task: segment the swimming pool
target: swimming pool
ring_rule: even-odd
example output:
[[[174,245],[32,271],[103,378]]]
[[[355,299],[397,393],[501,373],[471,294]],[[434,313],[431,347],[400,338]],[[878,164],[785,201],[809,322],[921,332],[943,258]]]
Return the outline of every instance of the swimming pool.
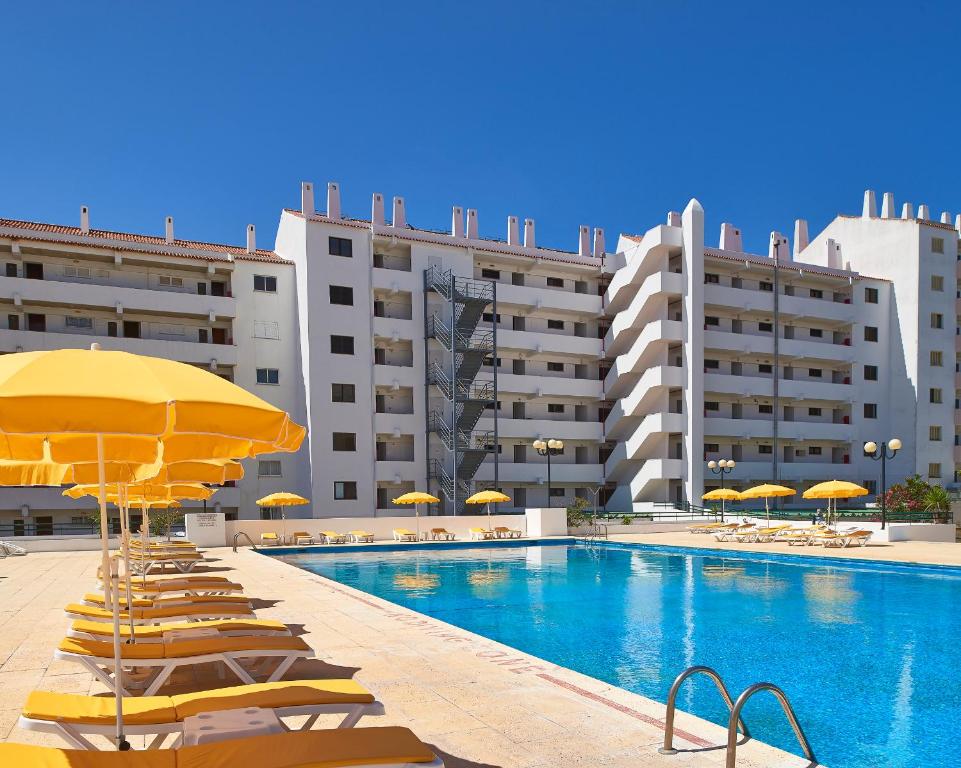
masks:
[[[961,666],[957,646],[961,636],[961,569],[830,562],[829,566],[804,558],[627,545],[550,544],[546,545],[276,554],[281,560],[661,702],[676,674],[692,664],[706,664],[721,672],[734,696],[750,684],[765,679],[785,688],[819,759],[832,768],[905,768],[961,765]],[[746,706],[745,719],[754,737],[798,754],[798,746],[774,700],[762,692]],[[707,678],[688,681],[678,699],[679,707],[719,723],[726,723],[726,710]]]

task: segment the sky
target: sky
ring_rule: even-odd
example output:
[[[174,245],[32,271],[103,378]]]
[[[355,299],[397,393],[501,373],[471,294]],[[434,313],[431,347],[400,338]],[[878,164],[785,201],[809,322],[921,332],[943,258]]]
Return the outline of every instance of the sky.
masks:
[[[929,203],[933,213],[961,211],[958,135],[961,123],[958,35],[961,4],[949,2],[575,2],[316,2],[6,3],[0,15],[4,36],[0,75],[7,96],[0,110],[0,216],[77,225],[82,203],[91,207],[91,227],[162,234],[165,215],[174,215],[177,237],[241,244],[247,223],[257,224],[259,246],[271,247],[282,207],[300,207],[300,181],[316,183],[320,208],[327,181],[341,183],[345,215],[368,218],[372,192],[405,196],[408,221],[416,227],[449,228],[452,204],[477,209],[481,235],[505,237],[507,215],[536,219],[538,244],[575,250],[578,224],[605,227],[611,251],[619,232],[644,232],[696,196],[706,210],[706,243],[715,246],[722,221],[742,228],[747,251],[765,252],[772,229],[792,235],[794,218],[808,218],[812,236],[838,213],[860,213],[863,190],[892,191],[897,202]]]

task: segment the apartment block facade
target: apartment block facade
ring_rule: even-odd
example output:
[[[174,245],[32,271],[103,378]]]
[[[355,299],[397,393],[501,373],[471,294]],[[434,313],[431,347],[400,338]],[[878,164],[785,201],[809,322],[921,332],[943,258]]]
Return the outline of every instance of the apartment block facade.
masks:
[[[503,240],[480,237],[477,210],[453,207],[450,229],[435,231],[410,227],[404,198],[373,194],[369,218],[351,218],[341,211],[339,184],[327,184],[325,206],[316,205],[313,184],[304,183],[300,209],[282,210],[273,252],[257,249],[251,227],[246,248],[176,240],[168,218],[164,238],[91,230],[86,210],[77,228],[0,219],[0,258],[7,266],[0,293],[8,314],[0,352],[90,344],[163,356],[210,368],[284,408],[309,425],[309,439],[299,454],[252,463],[238,487],[220,489],[213,502],[230,515],[261,517],[254,499],[273,490],[295,490],[313,500],[300,514],[321,517],[399,513],[391,499],[411,489],[429,489],[443,500],[437,511],[464,512],[465,495],[485,486],[503,489],[518,507],[567,506],[576,495],[620,511],[694,499],[720,482],[706,462],[724,457],[737,463],[725,482],[736,487],[774,480],[797,487],[836,477],[876,488],[877,464],[861,454],[863,442],[899,437],[905,446],[889,466],[889,479],[917,473],[950,486],[961,463],[961,383],[959,222],[932,221],[925,205],[894,216],[892,196],[886,195],[879,214],[869,192],[860,217],[839,216],[812,240],[800,219],[792,239],[772,232],[767,254],[745,254],[739,229],[724,223],[717,247],[706,245],[703,210],[696,200],[641,235],[622,234],[609,254],[603,230],[578,227],[576,250],[562,251],[538,245],[534,220],[509,216]],[[50,489],[0,489],[0,522],[73,519],[76,505]],[[547,459],[532,443],[563,440],[564,448]]]

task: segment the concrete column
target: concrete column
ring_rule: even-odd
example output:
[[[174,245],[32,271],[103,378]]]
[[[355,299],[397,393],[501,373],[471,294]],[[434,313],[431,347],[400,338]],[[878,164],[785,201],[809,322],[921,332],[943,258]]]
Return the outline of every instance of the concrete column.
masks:
[[[89,210],[88,206],[81,206],[80,219],[80,228],[81,234],[89,234],[90,227],[89,220]]]
[[[518,218],[512,215],[508,216],[507,225],[507,245],[520,246],[520,240]]]
[[[606,249],[604,232],[603,228],[594,228],[593,247],[593,254],[595,258],[601,258],[605,255]]]
[[[407,226],[404,197],[393,197],[392,227],[397,228],[403,228]]]
[[[578,243],[578,255],[582,257],[590,256],[590,240],[589,227],[585,225],[581,225],[579,228]]]
[[[918,208],[918,218],[922,220],[927,221],[931,220],[930,211],[928,205],[921,203]]]
[[[382,193],[374,193],[372,197],[372,206],[371,221],[373,225],[384,226],[385,224],[384,199]]]
[[[301,196],[302,198],[301,211],[303,215],[308,216],[313,215],[315,211],[314,188],[312,182],[302,182],[301,187]]]
[[[478,239],[478,217],[476,209],[467,209],[467,218],[466,225],[467,231],[466,235],[468,239]]]
[[[536,248],[535,231],[535,221],[532,219],[525,219],[524,224],[524,247],[529,248]]]
[[[684,456],[687,472],[684,482],[686,499],[699,503],[703,490],[703,445],[704,439],[703,410],[704,406],[703,385],[704,263],[704,211],[697,199],[692,199],[681,216],[684,269],[684,328],[685,369],[684,408],[686,431],[683,437]]]
[[[797,260],[800,254],[809,244],[808,225],[807,221],[803,219],[796,219],[795,224],[793,250],[794,259]]]
[[[891,218],[896,218],[894,195],[890,192],[883,193],[881,217],[886,219]]]
[[[174,233],[174,221],[172,216],[167,216],[165,220],[165,244],[173,244],[175,240]]]
[[[873,190],[866,190],[864,193],[864,197],[862,213],[862,217],[867,218],[877,218],[877,209],[875,193]]]
[[[327,217],[333,219],[341,219],[341,205],[339,184],[335,182],[330,182],[327,188]]]
[[[914,218],[913,205],[909,202],[905,202],[902,207],[901,218],[905,220],[909,220]]]

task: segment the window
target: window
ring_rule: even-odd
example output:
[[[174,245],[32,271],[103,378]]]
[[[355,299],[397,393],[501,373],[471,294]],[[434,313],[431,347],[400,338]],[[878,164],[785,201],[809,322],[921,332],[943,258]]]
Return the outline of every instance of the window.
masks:
[[[823,297],[823,291],[819,289],[810,289],[809,292],[811,298],[822,299]]]
[[[549,287],[563,288],[565,282],[562,278],[550,277],[546,277],[546,285]]]
[[[260,460],[258,463],[258,476],[263,477],[278,477],[282,476],[282,472],[281,461],[277,460]]]
[[[182,325],[163,324],[157,326],[157,335],[171,337],[169,336],[181,337],[186,335],[186,328]]]
[[[808,373],[809,377],[816,378],[821,378],[823,375],[823,370],[818,368],[809,368]]]
[[[712,359],[704,359],[704,369],[719,369],[719,361]]]
[[[331,383],[331,402],[351,403],[355,402],[355,385],[343,383]]]
[[[67,328],[84,329],[93,329],[93,323],[92,318],[77,316],[65,316],[65,324]]]
[[[24,262],[24,277],[27,279],[44,279],[43,268],[43,263],[36,263]]]
[[[930,425],[929,428],[929,441],[942,441],[942,429],[940,425]]]
[[[710,284],[719,284],[719,275],[711,273],[705,273],[705,283]]]
[[[704,405],[705,411],[720,411],[719,403],[715,401],[705,401]]]
[[[877,405],[873,403],[864,403],[863,408],[863,414],[865,419],[877,419]]]
[[[565,326],[565,322],[561,320],[555,320],[549,319],[547,322],[548,329],[559,330],[563,330]]]
[[[943,276],[937,275],[931,275],[931,290],[934,291],[940,292],[944,290],[944,280]]]
[[[810,337],[817,338],[823,338],[823,330],[816,328],[810,328],[809,333]]]
[[[759,332],[768,332],[768,333],[773,331],[773,324],[769,322],[758,322],[758,328]]]
[[[870,342],[878,342],[878,328],[873,326],[864,326],[864,340]]]
[[[8,314],[8,330],[19,330],[20,326],[19,319],[19,315],[15,314]]]
[[[564,363],[556,362],[547,362],[547,370],[553,372],[564,372]]]
[[[563,488],[558,488],[552,487],[550,490],[550,497],[562,497],[566,494]]]
[[[938,237],[931,237],[931,252],[938,254],[944,254],[944,238]]]
[[[279,327],[279,323],[275,321],[255,321],[253,334],[254,338],[280,340]]]
[[[943,402],[942,397],[942,390],[939,388],[929,388],[929,402],[933,404],[940,404]]]
[[[928,472],[928,477],[933,479],[937,479],[941,477],[941,463],[929,463]]]
[[[353,306],[353,291],[351,287],[343,286],[329,285],[329,299],[331,304]]]
[[[818,456],[822,455],[822,448],[819,446],[813,446],[808,448],[808,454],[814,456]]]
[[[158,279],[160,287],[166,287],[179,288],[183,287],[183,279],[179,277],[175,277],[167,275],[160,275]]]
[[[864,290],[864,299],[865,303],[878,304],[879,302],[879,292],[877,288],[866,287]]]
[[[357,500],[357,483],[354,481],[334,481],[334,500]]]
[[[759,284],[759,290],[767,292],[773,292],[773,283],[766,281],[761,281]]]
[[[330,340],[330,348],[332,354],[337,354],[354,355],[354,338],[351,336],[335,335],[331,335]]]
[[[773,414],[773,405],[769,404],[760,404],[758,407],[758,412],[761,414]]]
[[[352,257],[352,242],[350,239],[331,236],[329,238],[329,254],[332,255],[346,257]]]
[[[822,414],[822,409],[819,407],[808,407],[808,415],[813,416],[820,417]]]
[[[864,380],[869,381],[878,381],[878,367],[874,365],[864,365],[863,374]]]
[[[769,374],[773,373],[773,366],[770,364],[759,364],[758,369],[759,373]]]
[[[489,356],[484,358],[484,365],[488,367],[501,367],[502,363],[502,359],[498,357],[496,360],[493,356]]]
[[[72,277],[80,279],[89,279],[91,275],[90,269],[86,267],[64,266],[63,269],[63,273],[65,277]]]
[[[332,435],[332,450],[344,452],[356,451],[356,433],[334,432]]]
[[[257,383],[275,385],[279,384],[279,370],[272,368],[257,368],[256,373]]]
[[[18,276],[18,271],[16,263],[6,263],[6,277],[12,277],[14,278]]]
[[[719,318],[715,316],[705,316],[705,326],[719,326]]]
[[[258,275],[254,275],[254,291],[275,293],[277,290],[277,278],[273,276]]]
[[[198,328],[198,343],[208,343],[209,339],[209,334],[208,329],[204,328]],[[108,323],[108,335],[116,336],[116,323]],[[114,328],[110,329],[111,324]],[[111,333],[110,331],[114,331]]]
[[[773,445],[762,445],[764,444],[758,446],[758,453],[764,455],[769,455],[773,454]]]
[[[548,403],[547,409],[549,413],[565,413],[565,404]]]
[[[486,279],[496,280],[500,279],[500,271],[495,269],[486,268],[481,270],[481,276]]]
[[[704,450],[705,454],[710,453],[715,453],[719,452],[720,448],[718,443],[704,443]]]
[[[943,353],[938,350],[932,350],[929,354],[930,365],[933,367],[943,367]]]
[[[482,319],[484,322],[488,322],[492,323],[495,322],[494,314],[486,312],[482,314]],[[499,324],[501,321],[501,316],[499,312],[496,318],[496,322]]]

